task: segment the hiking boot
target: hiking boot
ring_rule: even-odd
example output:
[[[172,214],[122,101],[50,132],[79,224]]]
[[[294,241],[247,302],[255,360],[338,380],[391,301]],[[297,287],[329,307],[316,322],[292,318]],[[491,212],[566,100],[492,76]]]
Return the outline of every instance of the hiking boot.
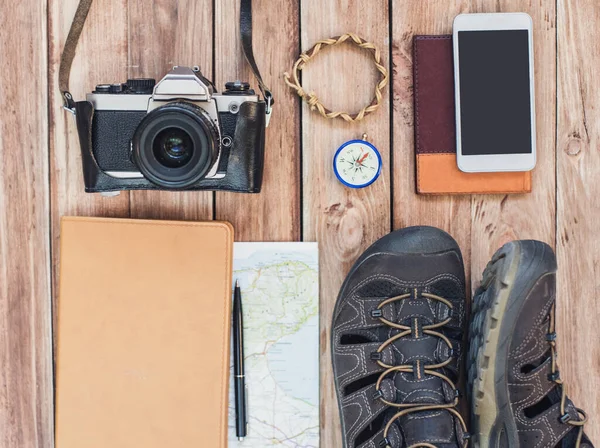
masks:
[[[483,448],[551,448],[594,447],[582,430],[587,416],[567,398],[557,365],[555,322],[556,262],[552,249],[546,244],[536,241],[517,241],[506,244],[496,253],[484,272],[481,286],[475,294],[470,331],[470,347],[467,360],[469,390],[472,406],[472,428],[474,445]]]
[[[465,311],[465,283],[462,256],[457,244],[447,233],[433,227],[410,227],[392,233],[375,242],[358,260],[350,271],[341,288],[333,315],[331,343],[335,385],[340,413],[344,448],[414,447],[461,448],[466,446],[468,437],[464,420],[456,409],[459,395],[457,386],[462,368],[463,338],[466,332]]]

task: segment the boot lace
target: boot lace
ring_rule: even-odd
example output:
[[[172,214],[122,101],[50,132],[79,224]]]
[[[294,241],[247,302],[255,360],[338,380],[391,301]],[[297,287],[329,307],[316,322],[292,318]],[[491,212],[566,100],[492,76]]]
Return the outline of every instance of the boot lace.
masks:
[[[464,419],[456,409],[459,399],[459,392],[453,381],[440,370],[450,364],[454,357],[454,351],[452,343],[445,335],[436,330],[448,324],[452,320],[451,316],[440,322],[421,326],[418,318],[414,318],[411,326],[404,325],[393,322],[383,317],[383,307],[392,303],[412,298],[411,292],[383,300],[376,309],[371,312],[372,316],[378,318],[383,324],[400,331],[382,343],[377,351],[373,353],[372,357],[384,370],[377,380],[375,398],[380,400],[387,406],[399,409],[386,424],[380,446],[387,448],[392,448],[388,436],[392,424],[403,416],[413,413],[426,411],[445,410],[449,412],[458,419],[462,427],[464,435],[463,448],[467,448],[469,437]],[[436,376],[447,383],[454,392],[454,400],[448,403],[397,403],[384,399],[381,387],[382,382],[387,376],[398,372],[405,373],[413,373],[419,380],[424,375]],[[446,343],[450,351],[450,356],[444,361],[436,364],[426,365],[421,365],[421,361],[417,360],[415,364],[400,365],[396,366],[384,363],[381,359],[381,352],[396,341],[410,335],[418,339],[422,335],[427,335],[439,338]],[[444,298],[431,293],[421,292],[422,297],[443,303],[452,311],[454,307],[451,302]],[[436,446],[429,443],[417,443],[406,448],[417,448],[421,447],[436,448]],[[417,289],[413,293],[417,296]]]
[[[567,395],[566,386],[560,376],[557,361],[558,353],[557,355],[556,332],[556,305],[553,304],[550,311],[549,331],[547,335],[547,340],[550,346],[551,360],[551,373],[548,378],[561,388],[560,410],[561,414],[560,421],[564,424],[568,424],[575,427],[579,427],[578,434],[576,441],[575,448],[580,448],[584,432],[584,426],[588,419],[587,415],[583,410],[576,408],[578,414],[580,419],[575,421],[566,410]]]

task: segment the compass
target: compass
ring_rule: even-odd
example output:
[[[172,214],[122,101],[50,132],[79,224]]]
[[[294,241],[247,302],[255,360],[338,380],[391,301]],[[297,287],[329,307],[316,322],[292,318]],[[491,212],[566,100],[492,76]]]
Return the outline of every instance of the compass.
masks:
[[[382,164],[381,156],[377,148],[366,140],[366,134],[363,138],[349,141],[343,144],[336,152],[333,161],[333,166],[334,172],[339,181],[346,186],[352,188],[363,188],[372,184],[380,175]]]

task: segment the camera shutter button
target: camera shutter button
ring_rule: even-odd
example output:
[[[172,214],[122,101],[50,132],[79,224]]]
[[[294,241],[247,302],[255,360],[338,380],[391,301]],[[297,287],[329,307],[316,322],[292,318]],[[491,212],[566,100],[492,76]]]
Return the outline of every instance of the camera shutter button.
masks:
[[[123,84],[114,84],[110,86],[110,93],[119,93],[123,92]]]
[[[239,81],[231,82],[227,82],[225,85],[226,90],[230,92],[244,92],[249,91],[250,87],[249,83],[245,82],[242,82],[238,80]]]
[[[109,84],[101,84],[96,86],[94,93],[110,93],[111,85]]]

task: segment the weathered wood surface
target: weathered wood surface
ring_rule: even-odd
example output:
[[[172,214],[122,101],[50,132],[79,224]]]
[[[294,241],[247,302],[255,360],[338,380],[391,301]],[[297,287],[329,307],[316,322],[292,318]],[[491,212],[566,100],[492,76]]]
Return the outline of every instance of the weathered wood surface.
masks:
[[[557,4],[557,57],[557,144],[556,149],[557,181],[557,229],[556,240],[559,270],[558,295],[559,299],[558,316],[561,372],[567,382],[570,394],[580,408],[587,410],[591,421],[586,428],[595,443],[600,443],[600,238],[598,231],[600,211],[600,105],[598,68],[600,64],[600,46],[598,41],[600,18],[600,4],[593,0],[559,0]]]
[[[330,342],[331,318],[337,294],[346,274],[360,253],[376,240],[391,230],[390,199],[390,145],[389,90],[386,90],[386,99],[378,111],[358,124],[349,124],[341,120],[327,120],[315,113],[304,102],[302,108],[303,204],[304,240],[319,242],[320,255],[321,303],[320,311],[321,327],[321,411],[322,447],[341,447],[339,419],[332,376]],[[371,100],[377,76],[370,54],[349,44],[343,44],[347,47],[330,47],[323,50],[303,70],[302,81],[306,91],[315,90],[325,105],[334,110],[357,111]],[[321,0],[301,0],[301,44],[305,51],[317,40],[355,31],[379,47],[385,59],[385,65],[389,66],[388,28],[389,18],[387,1],[375,0],[364,2],[330,1],[326,7]],[[385,168],[377,182],[362,190],[347,189],[337,181],[332,170],[332,158],[337,148],[346,141],[360,137],[364,133],[368,133],[368,139],[380,150]]]
[[[277,104],[267,139],[264,192],[258,196],[203,192],[131,192],[108,198],[83,193],[79,148],[73,117],[63,111],[57,86],[58,60],[78,0],[25,0],[11,5],[11,15],[0,14],[0,47],[4,69],[0,76],[3,107],[0,112],[0,217],[0,446],[9,448],[52,447],[52,300],[58,264],[59,217],[64,215],[121,216],[179,219],[225,219],[234,223],[238,240],[253,241],[317,240],[321,251],[321,375],[322,447],[340,447],[339,421],[332,381],[329,346],[330,319],[338,289],[349,267],[366,246],[392,229],[417,224],[436,225],[450,232],[460,243],[473,288],[490,256],[502,243],[515,238],[539,238],[556,247],[559,263],[559,308],[560,364],[574,401],[590,414],[589,434],[600,441],[600,310],[597,302],[600,244],[595,225],[600,218],[598,86],[600,7],[594,0],[560,0],[556,2],[532,2],[524,0],[392,1],[302,0],[278,3],[276,8],[267,0],[254,0],[256,57],[275,93]],[[456,13],[524,10],[533,17],[535,31],[537,136],[539,154],[532,195],[517,196],[418,197],[414,192],[412,68],[412,37],[416,34],[449,34]],[[121,81],[133,76],[162,77],[172,65],[199,65],[220,89],[225,81],[251,78],[241,52],[237,25],[238,1],[184,0],[95,0],[73,67],[70,86],[76,98],[82,98],[96,83]],[[393,79],[381,109],[358,125],[326,120],[313,113],[286,89],[281,77],[299,53],[319,39],[353,31],[379,46]],[[307,90],[315,90],[324,103],[338,109],[356,110],[370,99],[376,74],[367,55],[348,45],[324,50],[306,69],[302,77]],[[346,189],[336,181],[330,167],[334,151],[341,143],[364,134],[380,149],[385,163],[382,178],[362,192]]]
[[[45,3],[38,1],[21,8],[13,8],[10,14],[0,13],[0,46],[2,65],[0,76],[0,95],[3,105],[0,111],[0,240],[0,447],[50,446],[52,442],[53,400],[51,316],[49,189],[47,97],[47,39]]]
[[[262,75],[273,91],[276,102],[272,120],[267,132],[267,146],[265,152],[265,170],[261,195],[245,195],[223,192],[216,193],[216,219],[230,221],[235,227],[237,241],[282,241],[299,240],[301,235],[300,216],[301,169],[300,110],[296,99],[282,81],[282,74],[297,55],[299,46],[299,4],[290,1],[278,2],[276,8],[271,0],[254,0],[253,5],[255,56]],[[258,87],[242,54],[238,21],[239,0],[216,1],[215,78],[222,90],[224,82],[238,79],[250,81],[254,88]]]

